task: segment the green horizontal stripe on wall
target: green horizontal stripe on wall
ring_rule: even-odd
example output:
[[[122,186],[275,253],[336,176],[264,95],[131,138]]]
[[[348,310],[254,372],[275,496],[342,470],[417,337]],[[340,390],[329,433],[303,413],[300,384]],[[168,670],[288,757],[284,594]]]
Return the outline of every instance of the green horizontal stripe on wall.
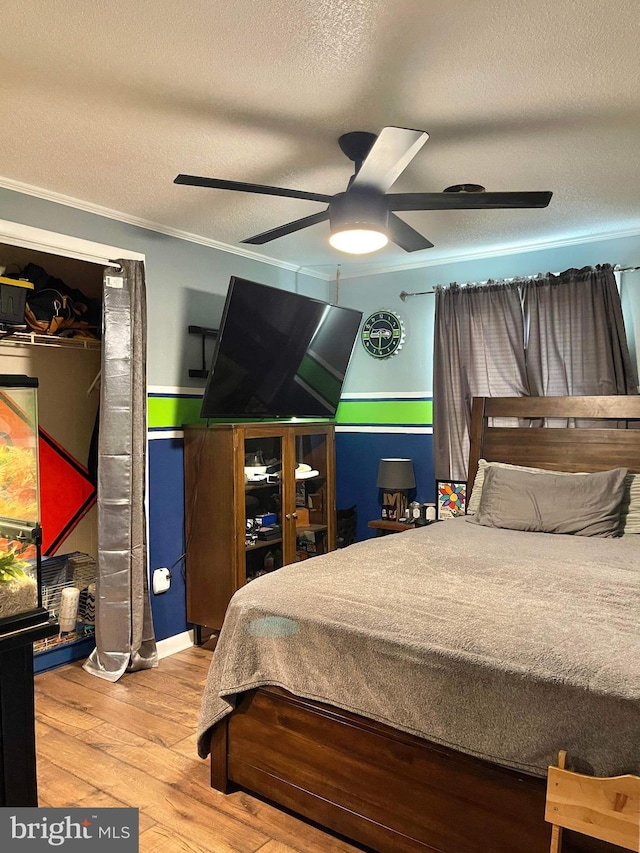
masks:
[[[384,425],[418,425],[423,426],[432,424],[432,400],[344,400],[340,402],[335,422],[339,425],[351,424]],[[148,428],[153,429],[162,429],[180,428],[183,424],[203,422],[200,416],[202,397],[172,396],[148,396]]]
[[[432,425],[432,400],[342,400],[339,405],[336,418],[337,424],[365,424],[374,425],[378,424],[395,425]]]
[[[168,396],[148,396],[148,429],[181,429],[184,424],[205,423],[262,423],[265,418],[222,418],[200,419],[200,411],[202,403],[202,397]],[[282,419],[283,423],[295,420],[300,423],[322,421],[331,422],[331,419],[315,418],[300,418],[298,419]]]
[[[178,428],[187,423],[196,423],[201,421],[200,414],[202,403],[202,397],[166,396],[148,396],[148,428]]]

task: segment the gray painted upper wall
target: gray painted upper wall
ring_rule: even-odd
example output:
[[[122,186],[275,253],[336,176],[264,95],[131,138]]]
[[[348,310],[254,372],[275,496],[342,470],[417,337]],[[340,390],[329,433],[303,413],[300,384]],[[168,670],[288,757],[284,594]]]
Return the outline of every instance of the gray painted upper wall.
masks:
[[[188,335],[187,325],[218,327],[230,276],[234,275],[326,300],[332,298],[333,290],[325,281],[251,259],[39,198],[0,188],[0,218],[11,221],[145,254],[148,315],[148,384],[158,386],[202,387],[202,380],[188,378],[188,368],[201,366],[200,339]]]
[[[403,291],[416,292],[429,290],[439,284],[460,283],[516,277],[604,263],[627,265],[640,265],[640,235],[571,246],[434,266],[353,279],[342,278],[340,285],[340,304],[362,310],[366,316],[384,307],[399,314],[404,323],[406,338],[403,348],[390,359],[378,361],[367,355],[360,343],[356,344],[344,388],[344,393],[360,392],[401,394],[406,393],[430,393],[432,389],[432,366],[434,311],[434,295],[414,296],[403,302],[398,295]],[[640,272],[627,272],[621,276],[621,295],[625,322],[632,358],[640,368]],[[346,265],[342,265],[343,277],[346,273]]]
[[[188,368],[200,366],[200,341],[187,333],[188,324],[217,327],[231,274],[331,301],[362,310],[365,316],[383,307],[396,311],[404,321],[407,339],[401,351],[389,360],[373,360],[357,341],[346,380],[344,392],[385,393],[430,393],[432,389],[432,365],[434,296],[417,296],[401,302],[399,292],[430,290],[435,284],[499,279],[601,263],[640,265],[640,235],[508,255],[349,279],[347,261],[341,262],[342,280],[337,294],[336,284],[233,254],[28,195],[0,188],[0,218],[138,252],[146,256],[148,316],[148,384],[162,386],[201,387],[202,381],[188,378]],[[640,355],[636,342],[640,342],[640,273],[626,273],[622,278],[621,293],[628,337],[637,364]]]

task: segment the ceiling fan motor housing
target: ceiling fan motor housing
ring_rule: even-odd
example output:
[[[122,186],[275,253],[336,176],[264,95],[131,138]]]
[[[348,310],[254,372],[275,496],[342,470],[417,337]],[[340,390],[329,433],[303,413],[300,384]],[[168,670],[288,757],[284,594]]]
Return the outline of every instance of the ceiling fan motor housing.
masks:
[[[384,194],[374,189],[366,187],[353,187],[348,192],[337,194],[331,202],[329,210],[331,232],[350,229],[369,229],[386,231],[388,227],[388,207]]]

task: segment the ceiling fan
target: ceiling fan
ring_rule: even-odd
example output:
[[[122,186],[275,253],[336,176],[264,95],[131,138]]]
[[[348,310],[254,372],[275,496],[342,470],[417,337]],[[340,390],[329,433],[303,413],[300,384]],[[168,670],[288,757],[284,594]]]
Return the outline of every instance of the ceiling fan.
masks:
[[[361,131],[345,133],[338,140],[341,150],[355,165],[355,171],[345,191],[331,195],[263,185],[180,174],[173,181],[177,184],[232,190],[307,200],[329,204],[324,210],[246,239],[242,243],[260,245],[330,219],[330,243],[339,250],[361,254],[381,248],[390,240],[408,253],[434,247],[431,242],[397,216],[396,211],[463,209],[542,208],[548,206],[552,192],[485,192],[483,187],[473,184],[463,184],[451,187],[441,193],[387,193],[428,139],[426,131],[387,126],[377,135]]]

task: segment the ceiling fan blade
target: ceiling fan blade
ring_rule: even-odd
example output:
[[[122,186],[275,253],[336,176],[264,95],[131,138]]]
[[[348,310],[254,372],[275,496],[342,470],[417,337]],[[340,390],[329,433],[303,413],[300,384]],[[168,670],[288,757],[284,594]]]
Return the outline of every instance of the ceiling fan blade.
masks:
[[[232,190],[252,193],[286,197],[328,203],[332,200],[332,196],[323,194],[301,191],[293,189],[283,188],[250,183],[179,174],[174,180],[175,184]]]
[[[260,245],[303,229],[324,221],[329,218],[329,209],[321,212],[286,224],[241,241],[243,243]]]
[[[543,208],[548,206],[553,192],[508,192],[444,193],[408,193],[390,194],[386,196],[389,210],[401,211],[420,210],[475,209],[524,208]]]
[[[433,248],[434,244],[406,223],[399,217],[390,212],[388,222],[388,231],[391,240],[401,248],[408,252],[418,251],[424,249]]]
[[[384,193],[391,187],[428,139],[429,135],[424,131],[395,127],[384,127],[363,162],[353,181],[352,186],[367,186],[372,187]]]

